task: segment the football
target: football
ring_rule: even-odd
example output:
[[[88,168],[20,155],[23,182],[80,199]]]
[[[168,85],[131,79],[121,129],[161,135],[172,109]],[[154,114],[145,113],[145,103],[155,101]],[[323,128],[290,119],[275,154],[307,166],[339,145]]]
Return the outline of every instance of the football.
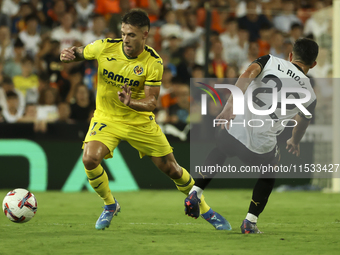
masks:
[[[37,210],[37,201],[34,195],[29,191],[25,189],[19,188],[8,192],[3,201],[2,206],[4,212],[8,219],[16,223],[22,223],[27,222],[33,218]]]

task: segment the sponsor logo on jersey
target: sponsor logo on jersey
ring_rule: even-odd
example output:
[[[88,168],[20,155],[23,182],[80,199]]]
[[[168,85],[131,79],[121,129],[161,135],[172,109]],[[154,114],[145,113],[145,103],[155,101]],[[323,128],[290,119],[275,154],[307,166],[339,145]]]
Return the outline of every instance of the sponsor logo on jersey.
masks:
[[[138,65],[136,66],[135,66],[133,70],[135,74],[139,76],[139,75],[143,74],[144,71],[143,67],[142,67]]]
[[[104,80],[108,83],[112,83],[113,81],[116,83],[123,83],[123,84],[127,83],[128,86],[138,87],[140,83],[139,81],[128,78],[126,78],[123,76],[119,74],[115,74],[112,72],[107,71],[109,70],[103,69],[103,74]]]
[[[96,131],[91,131],[90,136],[92,136],[96,135]]]

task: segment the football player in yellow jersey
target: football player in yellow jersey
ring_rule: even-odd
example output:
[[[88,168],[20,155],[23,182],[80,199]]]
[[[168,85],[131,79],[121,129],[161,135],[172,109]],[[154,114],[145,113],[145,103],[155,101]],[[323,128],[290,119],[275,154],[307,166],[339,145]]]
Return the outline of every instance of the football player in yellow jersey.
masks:
[[[83,144],[83,161],[88,179],[91,185],[104,202],[104,210],[95,225],[96,229],[104,229],[109,226],[112,219],[120,210],[120,205],[112,195],[108,183],[108,176],[100,164],[103,159],[112,158],[114,150],[121,140],[125,140],[138,150],[141,158],[145,155],[149,156],[156,166],[173,180],[180,191],[187,195],[195,182],[188,172],[177,163],[172,152],[172,148],[160,128],[155,121],[155,115],[151,112],[155,109],[159,93],[163,71],[163,65],[162,60],[152,48],[144,45],[150,28],[150,22],[146,12],[139,10],[132,10],[123,17],[121,30],[123,39],[110,39],[98,40],[88,45],[81,47],[74,47],[63,49],[60,56],[61,61],[68,62],[96,59],[98,63],[98,81],[96,101],[96,109]],[[217,229],[231,229],[230,225],[222,216],[215,212],[207,205],[203,197],[192,206],[200,209],[200,214]],[[190,209],[186,213],[191,216]]]

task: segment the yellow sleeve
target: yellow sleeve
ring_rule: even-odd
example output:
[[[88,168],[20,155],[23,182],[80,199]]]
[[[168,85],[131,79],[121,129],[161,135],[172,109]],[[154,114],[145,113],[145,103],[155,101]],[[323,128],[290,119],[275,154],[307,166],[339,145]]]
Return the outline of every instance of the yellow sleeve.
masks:
[[[100,55],[106,44],[107,40],[105,39],[99,39],[101,40],[97,40],[85,46],[83,53],[84,53],[84,57],[86,60],[90,60],[97,59],[99,55]]]
[[[161,84],[162,77],[163,73],[163,63],[161,58],[158,58],[157,60],[153,62],[149,68],[146,78],[145,82],[145,86],[160,86]]]

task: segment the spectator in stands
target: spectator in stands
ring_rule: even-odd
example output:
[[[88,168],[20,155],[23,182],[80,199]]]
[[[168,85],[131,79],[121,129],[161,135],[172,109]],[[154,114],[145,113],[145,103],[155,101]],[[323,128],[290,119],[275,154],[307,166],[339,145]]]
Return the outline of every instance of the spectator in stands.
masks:
[[[97,14],[92,17],[93,24],[92,28],[84,33],[82,41],[83,45],[87,45],[91,43],[96,40],[100,39],[104,39],[106,38],[105,34],[106,26],[105,18],[101,15]]]
[[[170,92],[172,85],[172,81],[171,83],[173,76],[170,68],[166,67],[164,67],[163,75],[162,80],[162,86],[161,86],[159,95],[160,97],[164,95],[164,94],[168,94]]]
[[[162,0],[134,0],[134,7],[142,9],[147,12],[149,17],[150,21],[151,24],[156,22],[157,20],[158,22],[158,15],[159,17],[160,10],[162,7]]]
[[[108,16],[111,14],[116,14],[121,13],[120,4],[121,0],[96,0],[95,11],[95,13],[102,14],[100,15]],[[127,2],[130,0],[126,0],[123,2]]]
[[[7,107],[3,108],[2,114],[4,118],[5,122],[9,123],[13,123],[17,122],[17,120],[21,118],[23,114],[23,111],[20,111],[20,107],[19,98],[17,94],[13,91],[8,91],[6,94],[6,106]]]
[[[63,17],[67,10],[67,6],[66,1],[62,0],[55,0],[51,9],[48,10],[47,15],[47,19],[45,25],[52,29],[60,25]]]
[[[189,86],[186,84],[181,83],[183,84],[177,84],[174,86],[175,94],[177,99],[177,103],[169,107],[169,123],[170,123],[177,127],[178,129],[183,130],[185,126],[189,123],[190,101],[190,93]]]
[[[94,108],[95,108],[94,103],[94,102],[90,100],[90,92],[87,87],[83,84],[79,84],[75,92],[75,102],[71,104],[71,114],[70,118],[76,121],[78,121],[89,122],[93,114]]]
[[[246,60],[247,61],[244,61],[240,68],[240,73],[243,73],[252,62],[258,58],[259,52],[259,47],[257,41],[250,41],[249,43],[248,56]]]
[[[22,74],[13,77],[13,82],[16,89],[20,90],[23,94],[25,96],[28,89],[38,88],[39,84],[37,75],[33,73],[34,63],[33,59],[31,57],[27,56],[22,59],[21,65],[22,73]]]
[[[213,5],[213,7],[211,13],[211,30],[218,32],[219,34],[224,32],[225,31],[224,22],[226,18],[227,13],[228,12],[222,11],[220,11],[227,7],[223,6],[227,3],[224,1],[220,2],[214,1],[210,1]],[[199,26],[203,27],[205,26],[206,16],[206,10],[203,6],[203,3],[197,10],[196,14],[197,16],[197,22]]]
[[[192,78],[204,78],[204,70],[203,66],[197,64],[193,67],[192,74]]]
[[[244,16],[238,19],[239,27],[247,29],[249,32],[249,39],[250,41],[254,41],[258,39],[260,37],[259,32],[260,28],[265,24],[271,25],[268,19],[262,14],[257,14],[256,9],[257,4],[256,0],[248,0],[247,3],[247,14]]]
[[[20,5],[20,0],[3,0],[2,5],[2,12],[7,15],[7,16],[11,18],[16,15],[19,11]]]
[[[177,70],[176,66],[172,63],[170,61],[170,55],[168,51],[164,50],[160,52],[159,53],[159,54],[163,61],[163,64],[164,68],[169,68],[171,71],[173,77],[175,77],[177,74]]]
[[[93,11],[95,7],[93,3],[92,3],[88,0],[77,0],[74,6],[77,14],[77,25],[80,26],[81,30],[85,30],[88,28],[88,24],[90,19],[91,14],[93,14]]]
[[[195,55],[195,62],[200,65],[205,65],[205,34],[203,34],[200,39],[199,38],[198,45],[196,46]],[[211,45],[215,44],[214,43],[214,42],[219,41],[219,33],[216,31],[211,31],[210,36],[209,34],[210,43],[210,47],[208,57],[209,60],[213,59],[214,55],[212,51]]]
[[[2,7],[0,2],[0,26],[5,26],[10,27],[11,25],[11,21],[10,17],[6,14],[5,13],[3,10],[3,4]]]
[[[216,41],[212,46],[212,51],[214,55],[214,56],[211,62],[211,69],[210,74],[211,72],[212,77],[223,78],[225,77],[227,68],[228,67],[227,63],[223,60],[223,47],[221,42],[220,41]]]
[[[201,27],[197,26],[197,18],[195,13],[189,12],[188,12],[186,16],[186,27],[183,27],[182,30],[182,46],[195,45],[201,37],[201,36],[204,32],[204,29]]]
[[[190,1],[188,0],[170,0],[171,5],[173,10],[186,10],[189,6],[190,8]]]
[[[231,80],[236,79],[240,76],[239,70],[237,66],[235,65],[228,65],[227,71],[226,74],[226,78]]]
[[[46,72],[50,75],[52,83],[56,82],[58,77],[60,76],[60,71],[62,70],[62,66],[60,62],[59,56],[60,48],[60,44],[58,40],[51,40],[47,37],[42,43],[39,51],[37,55],[38,63],[38,67],[40,72]]]
[[[36,16],[36,14],[34,8],[32,4],[28,2],[24,2],[20,4],[20,8],[18,13],[12,18],[12,22],[11,31],[12,35],[16,35],[18,34],[25,29],[26,25],[25,21],[28,16],[32,15]]]
[[[289,34],[290,35],[289,40],[290,40],[292,44],[294,44],[296,40],[301,38],[302,37],[303,29],[302,25],[298,23],[293,23],[291,26],[291,28]]]
[[[246,61],[248,53],[249,45],[249,34],[248,30],[241,28],[238,31],[238,39],[239,37],[238,43],[236,46],[228,49],[225,49],[228,62],[228,64],[235,64],[240,68],[242,64]]]
[[[120,31],[121,26],[121,22],[123,15],[129,11],[132,7],[133,6],[133,2],[132,0],[128,0],[126,1],[119,1],[119,5],[120,11],[119,13],[113,13],[110,18],[109,21],[108,27],[110,32],[114,33],[115,36],[107,36],[107,38],[114,38],[116,37],[121,38],[121,29]]]
[[[329,73],[332,71],[332,65],[329,50],[325,48],[319,48],[319,53],[317,59],[317,66],[310,70],[308,74],[314,78],[328,78]]]
[[[82,41],[82,36],[80,32],[72,27],[74,22],[74,18],[70,12],[69,13],[65,13],[62,17],[61,22],[61,26],[58,27],[52,30],[51,37],[52,40],[58,40],[60,43],[60,50],[66,48],[76,45],[80,46]]]
[[[166,13],[165,18],[166,23],[160,27],[160,34],[163,42],[162,43],[162,48],[167,48],[169,45],[169,38],[172,36],[176,36],[177,38],[181,38],[182,36],[182,30],[179,24],[177,23],[176,14],[174,11],[171,10]]]
[[[330,24],[330,19],[327,15],[323,10],[325,7],[324,1],[317,1],[315,4],[315,11],[307,21],[306,21],[303,33],[306,37],[312,35],[315,40],[318,40],[322,35],[326,33],[329,28]]]
[[[183,56],[184,56],[183,60],[181,62],[177,67],[177,76],[183,83],[190,84],[190,79],[192,75],[192,70],[195,64],[195,48],[192,46],[187,46],[184,50]]]
[[[288,61],[289,61],[289,54],[292,52],[293,48],[293,43],[289,40],[285,40],[283,44],[283,49],[284,59]]]
[[[231,49],[237,46],[239,41],[238,32],[238,23],[237,19],[233,17],[229,17],[225,22],[226,27],[226,31],[219,36],[223,46],[224,50],[224,54],[225,54],[224,58],[228,63],[229,61],[229,57],[227,53],[229,52],[229,49]]]
[[[37,107],[37,119],[38,121],[51,122],[55,122],[58,118],[58,110],[57,106],[58,96],[58,92],[56,89],[52,88],[46,88],[46,89],[42,91],[39,97],[39,104]]]
[[[11,36],[9,27],[5,26],[1,26],[0,29],[0,61],[3,62],[8,60],[13,57],[14,52],[13,45],[11,41]]]
[[[182,49],[180,48],[181,40],[181,39],[174,35],[173,35],[168,38],[169,40],[169,45],[165,50],[169,52],[170,56],[170,63],[171,63],[176,66],[181,62],[182,56]]]
[[[18,113],[19,112],[23,113],[25,106],[25,100],[24,96],[19,90],[15,88],[13,82],[11,78],[7,76],[4,76],[0,88],[0,108],[1,106],[3,110],[7,108],[6,99],[6,93],[10,91],[14,92],[18,97],[19,103]]]
[[[22,60],[25,55],[25,52],[24,45],[21,39],[19,38],[17,38],[14,43],[14,54],[13,58],[10,59],[5,62],[4,68],[3,70],[4,74],[12,78],[13,77],[17,75],[21,75],[22,73],[21,64]]]
[[[83,74],[82,70],[78,67],[76,66],[69,70],[67,79],[70,87],[66,98],[65,101],[72,104],[76,102],[76,92],[78,88],[78,85],[83,82]]]
[[[294,12],[295,6],[293,5],[295,5],[293,0],[283,0],[282,5],[282,13],[274,17],[273,20],[274,27],[280,31],[285,33],[288,34],[291,28],[291,25],[295,23],[301,24],[300,20]]]
[[[283,50],[283,46],[284,40],[283,34],[279,31],[275,31],[272,38],[271,43],[270,54],[276,57],[284,59],[285,58]]]
[[[34,57],[37,53],[39,49],[38,45],[40,44],[41,40],[40,34],[39,34],[37,30],[39,23],[39,19],[34,15],[30,15],[25,18],[26,29],[20,32],[18,36],[24,44],[25,46],[26,54],[32,57]]]
[[[28,103],[30,104],[26,104],[25,111],[24,115],[19,119],[18,120],[17,122],[28,123],[33,123],[37,121],[37,108],[36,104],[34,104]]]
[[[60,102],[58,105],[58,116],[59,116],[56,122],[59,123],[71,124],[75,123],[75,121],[70,119],[71,111],[70,105],[68,103],[64,102]]]
[[[271,47],[270,42],[272,39],[272,27],[267,24],[264,24],[260,29],[260,37],[257,42],[258,42],[259,46],[259,56],[261,56],[268,55]]]

